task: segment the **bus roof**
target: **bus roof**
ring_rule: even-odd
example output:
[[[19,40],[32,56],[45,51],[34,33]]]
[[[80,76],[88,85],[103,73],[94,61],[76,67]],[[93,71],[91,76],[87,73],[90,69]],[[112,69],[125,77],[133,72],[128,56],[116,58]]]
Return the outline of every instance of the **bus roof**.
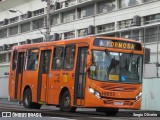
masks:
[[[100,38],[112,40],[124,41],[136,43],[140,43],[141,45],[141,43],[135,40],[128,39],[124,38],[113,37],[101,36],[91,36],[87,37],[84,37],[69,39],[54,41],[50,41],[38,43],[29,44],[19,45],[13,46],[12,50],[13,49],[17,48],[22,48],[22,49],[30,47],[34,47],[37,46],[35,47],[46,46],[51,46],[55,45],[55,47],[57,43],[59,45],[68,44],[75,44],[75,40],[77,43],[83,43],[81,42],[85,43],[83,42],[90,44],[91,42],[92,41],[97,38]]]

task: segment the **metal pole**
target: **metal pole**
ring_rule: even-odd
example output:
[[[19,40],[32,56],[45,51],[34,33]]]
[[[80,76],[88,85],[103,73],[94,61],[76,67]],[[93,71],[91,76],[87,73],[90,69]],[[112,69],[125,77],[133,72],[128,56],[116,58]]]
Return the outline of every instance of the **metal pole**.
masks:
[[[158,63],[159,58],[158,60],[158,55],[159,49],[158,51],[159,43],[159,26],[157,26],[157,65]]]
[[[159,46],[159,25],[157,28],[157,79],[159,76],[158,71],[159,59],[158,60],[159,54],[158,56],[159,52],[159,48],[158,50]]]
[[[48,41],[50,36],[50,7],[51,1],[49,0],[47,0],[47,10],[46,23],[46,41]]]
[[[143,41],[144,49],[143,62],[143,71],[146,71],[145,70],[145,44],[146,40],[145,42],[146,37],[146,35],[145,37],[146,31],[144,27],[143,31],[144,29],[143,33],[144,37],[143,35]],[[145,72],[143,72],[143,73],[144,73]]]

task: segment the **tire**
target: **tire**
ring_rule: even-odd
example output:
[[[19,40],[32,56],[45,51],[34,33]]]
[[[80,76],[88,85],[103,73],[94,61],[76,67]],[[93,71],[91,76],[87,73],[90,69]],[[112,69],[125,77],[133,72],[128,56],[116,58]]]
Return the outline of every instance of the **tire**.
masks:
[[[32,102],[32,94],[30,89],[28,88],[24,91],[23,100],[23,105],[25,108],[29,108],[40,109],[41,108],[41,104],[35,103]]]
[[[31,91],[28,87],[24,92],[23,99],[23,104],[25,108],[32,108],[33,104],[32,106],[32,96]]]
[[[120,109],[114,108],[96,108],[96,112],[103,112],[108,116],[116,116],[119,110]]]
[[[67,112],[75,112],[76,111],[76,107],[71,107],[71,99],[70,94],[68,90],[66,90],[66,91],[62,93],[62,97],[60,97],[60,111]]]

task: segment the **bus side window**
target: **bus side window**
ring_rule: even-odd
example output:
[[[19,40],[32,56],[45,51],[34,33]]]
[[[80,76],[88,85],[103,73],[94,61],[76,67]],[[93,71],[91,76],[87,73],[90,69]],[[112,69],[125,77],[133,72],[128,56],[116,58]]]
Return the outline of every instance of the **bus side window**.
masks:
[[[75,46],[73,45],[68,45],[70,46],[66,46],[65,53],[64,65],[64,69],[71,70],[73,69],[74,65],[75,51]]]
[[[26,58],[26,64],[27,70],[37,70],[38,66],[38,53],[39,53],[38,49],[32,49],[28,51],[28,54]]]
[[[17,50],[14,50],[12,60],[12,70],[15,70],[16,69],[17,57]]]
[[[63,62],[63,61],[64,47],[56,47],[54,50],[53,60],[51,61],[53,61],[52,64],[52,69],[55,70],[60,70],[62,66]]]

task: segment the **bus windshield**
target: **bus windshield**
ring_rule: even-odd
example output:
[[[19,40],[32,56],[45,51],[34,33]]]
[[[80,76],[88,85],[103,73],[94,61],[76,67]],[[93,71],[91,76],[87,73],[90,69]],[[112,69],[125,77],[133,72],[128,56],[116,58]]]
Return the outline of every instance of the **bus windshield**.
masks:
[[[123,53],[104,51],[98,51],[94,50],[93,53],[93,59],[91,67],[90,66],[89,77],[92,79],[105,82],[112,82],[129,83],[137,84],[142,82],[142,55],[138,55],[131,53]]]

